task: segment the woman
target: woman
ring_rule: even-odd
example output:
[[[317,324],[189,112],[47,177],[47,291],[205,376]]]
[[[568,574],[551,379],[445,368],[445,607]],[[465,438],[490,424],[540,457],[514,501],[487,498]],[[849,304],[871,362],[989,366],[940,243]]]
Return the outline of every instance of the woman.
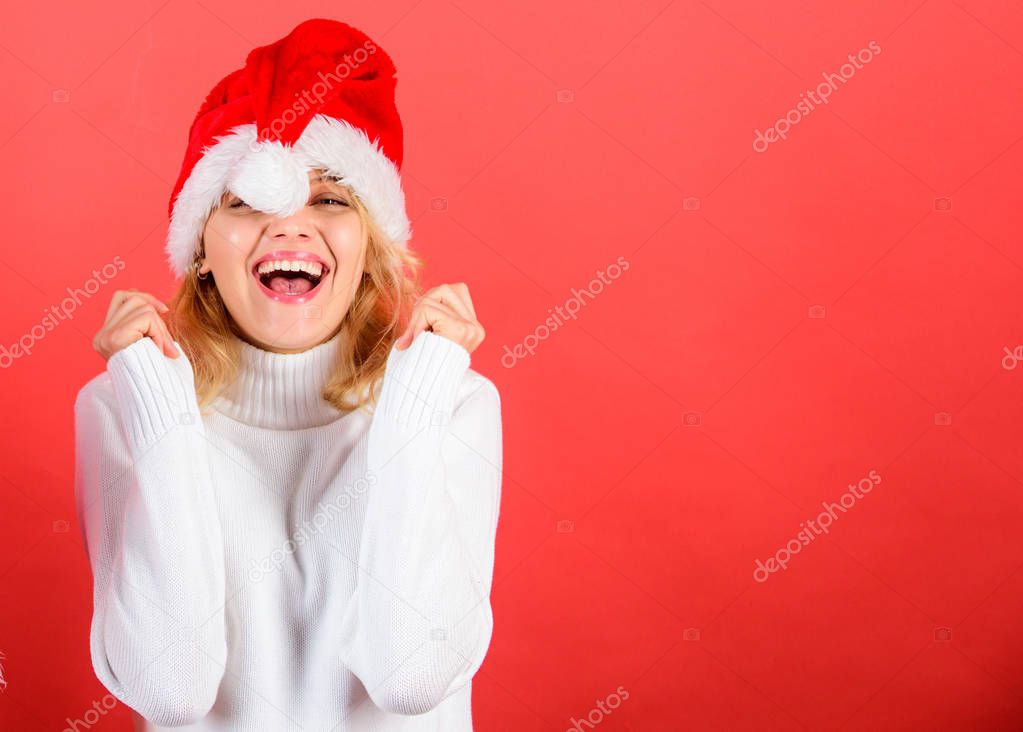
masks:
[[[93,347],[107,360],[107,369],[82,387],[76,401],[76,504],[94,580],[90,654],[99,680],[135,713],[137,730],[471,730],[471,682],[489,646],[493,624],[490,601],[502,463],[500,400],[495,384],[469,368],[471,353],[485,337],[466,286],[442,284],[414,300],[419,259],[405,247],[410,234],[400,185],[401,129],[393,103],[394,67],[384,51],[350,25],[320,19],[303,22],[279,42],[251,51],[244,67],[224,78],[208,96],[192,126],[181,175],[173,191],[167,253],[181,284],[169,306],[138,289],[116,292]]]

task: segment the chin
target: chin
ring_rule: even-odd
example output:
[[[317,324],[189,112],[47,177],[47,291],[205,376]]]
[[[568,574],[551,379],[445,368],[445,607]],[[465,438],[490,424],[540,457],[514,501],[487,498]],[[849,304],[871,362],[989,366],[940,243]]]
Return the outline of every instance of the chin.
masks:
[[[328,328],[323,321],[317,318],[310,318],[304,322],[296,322],[289,320],[281,323],[280,328],[275,329],[262,327],[258,329],[245,329],[249,342],[264,350],[280,352],[285,351],[289,352],[306,350],[322,343],[330,338],[337,332],[340,322]]]

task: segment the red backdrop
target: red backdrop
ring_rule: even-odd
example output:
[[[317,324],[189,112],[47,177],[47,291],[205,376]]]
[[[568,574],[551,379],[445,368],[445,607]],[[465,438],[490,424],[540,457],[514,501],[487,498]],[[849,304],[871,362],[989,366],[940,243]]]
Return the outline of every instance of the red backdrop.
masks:
[[[108,711],[89,659],[90,578],[74,514],[72,404],[79,387],[104,367],[90,347],[114,289],[137,287],[168,298],[174,286],[163,256],[167,195],[177,174],[189,122],[204,94],[254,46],[277,39],[306,17],[335,16],[365,30],[389,51],[399,68],[398,102],[406,127],[405,181],[416,246],[428,260],[427,284],[466,280],[489,336],[472,360],[502,391],[506,467],[493,596],[497,628],[475,685],[474,716],[478,730],[567,730],[582,719],[603,730],[1004,729],[1023,727],[1023,449],[1023,252],[1020,199],[1023,8],[1007,0],[874,0],[864,3],[668,1],[574,3],[417,0],[356,4],[342,17],[335,3],[133,1],[97,4],[28,3],[6,9],[0,39],[3,241],[2,404],[4,415],[0,643],[8,686],[0,695],[0,728],[58,730],[75,719],[109,731],[130,729],[124,706]],[[52,331],[44,328],[71,288],[84,290]]]

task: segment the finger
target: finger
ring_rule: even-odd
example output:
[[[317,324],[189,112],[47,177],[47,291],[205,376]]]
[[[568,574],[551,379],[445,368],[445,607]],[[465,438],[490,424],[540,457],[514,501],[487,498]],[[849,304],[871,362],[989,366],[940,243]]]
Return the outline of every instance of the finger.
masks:
[[[470,304],[466,302],[460,291],[454,286],[446,284],[432,289],[423,296],[425,297],[440,302],[450,307],[462,317],[466,320],[471,321],[476,319]]]
[[[179,350],[175,344],[168,325],[164,320],[160,313],[153,311],[153,319],[157,328],[161,334],[161,350],[168,356],[172,358],[177,358],[179,354]]]
[[[425,304],[440,316],[430,321],[433,331],[459,343],[471,352],[482,343],[485,337],[485,332],[482,325],[474,318],[464,318],[462,314],[446,304],[431,299]]]
[[[139,333],[141,337],[150,337],[165,354],[174,357],[175,353],[175,348],[165,324],[156,312],[152,305],[145,303],[125,313],[111,328],[116,331],[127,330]],[[133,343],[139,339],[133,339]]]
[[[108,323],[114,322],[125,310],[125,305],[131,301],[139,301],[135,296],[138,290],[123,290],[115,293],[111,300],[106,319]]]
[[[124,300],[128,293],[124,291],[116,291],[111,298],[105,318],[105,322],[111,322],[111,317],[116,311]]]
[[[156,313],[150,304],[146,303],[129,310],[121,317],[113,327],[113,330],[122,334],[126,332],[137,334],[142,338],[149,337],[156,343],[161,350],[165,350],[163,343],[163,334],[156,321]],[[133,339],[128,345],[135,343],[138,339]]]
[[[460,282],[451,285],[452,289],[465,305],[472,316],[472,320],[477,320],[476,314],[467,283]]]
[[[111,307],[108,312],[108,316],[118,308],[129,302],[136,301],[152,303],[157,309],[163,312],[169,311],[169,307],[164,303],[153,295],[149,293],[140,291],[136,289],[131,289],[117,292],[114,298],[112,298]]]
[[[153,304],[156,308],[158,312],[163,313],[169,312],[170,308],[160,299],[149,293],[141,292],[137,294],[142,295],[145,299]]]
[[[423,302],[421,298],[414,308],[412,314],[406,327],[402,334],[396,342],[398,349],[403,350],[411,344],[414,340],[419,331],[423,326],[424,317],[423,312]]]
[[[463,312],[461,304],[457,306],[448,301],[441,300],[438,297],[426,295],[421,301],[421,305],[424,310],[428,308],[433,311],[443,313],[448,317],[467,320],[472,319],[465,317],[467,313]]]
[[[119,290],[113,294],[107,315],[107,320],[113,320],[113,317],[117,311],[121,310],[126,303],[132,300],[139,300],[138,296],[142,294],[138,289]]]
[[[126,309],[136,303],[147,302],[151,303],[159,310],[163,312],[169,311],[169,309],[162,301],[150,294],[133,289],[117,292],[112,299],[110,307],[108,310],[107,321],[113,321],[117,316],[118,311]]]
[[[416,333],[426,329],[432,325],[438,312],[452,318],[461,317],[450,306],[433,299],[428,295],[423,295],[412,312],[412,317],[409,321],[409,327],[406,332],[413,330],[413,326],[417,328]],[[410,339],[415,340],[414,333]]]
[[[468,287],[464,282],[446,284],[434,289],[431,294],[443,294],[443,299],[457,309],[461,318],[456,320],[447,321],[447,326],[451,330],[444,330],[443,334],[459,342],[471,352],[481,344],[485,338],[485,331],[482,325],[478,320]],[[461,305],[461,309],[456,308],[456,303]],[[454,301],[448,300],[448,293]]]
[[[399,345],[399,350],[403,350],[414,342],[418,334],[428,329],[436,330],[442,328],[449,322],[464,322],[463,318],[449,306],[425,296],[418,303],[408,328],[403,336]]]
[[[422,316],[421,309],[417,303],[405,328],[395,343],[398,350],[402,350],[408,346],[414,338],[413,334],[417,328]]]
[[[396,340],[394,345],[401,351],[410,341],[409,336],[419,319],[421,311],[422,296],[414,304],[406,326]]]
[[[165,353],[172,358],[177,358],[181,353],[180,348],[175,344],[173,336],[167,323],[160,314],[156,314],[156,319],[164,333],[167,346]]]

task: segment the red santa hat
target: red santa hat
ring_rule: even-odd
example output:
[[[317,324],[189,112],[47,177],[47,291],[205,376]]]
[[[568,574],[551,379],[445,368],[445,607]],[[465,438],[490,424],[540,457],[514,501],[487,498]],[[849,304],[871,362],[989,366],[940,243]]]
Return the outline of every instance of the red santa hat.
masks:
[[[250,51],[243,67],[225,76],[208,94],[191,126],[182,168],[171,195],[166,253],[175,275],[185,277],[197,250],[206,220],[228,190],[256,209],[277,215],[291,215],[307,203],[309,195],[308,170],[322,167],[354,190],[384,233],[402,248],[412,236],[399,174],[403,152],[402,126],[395,104],[396,69],[390,57],[364,33],[340,21],[312,18],[296,26],[285,38]]]

